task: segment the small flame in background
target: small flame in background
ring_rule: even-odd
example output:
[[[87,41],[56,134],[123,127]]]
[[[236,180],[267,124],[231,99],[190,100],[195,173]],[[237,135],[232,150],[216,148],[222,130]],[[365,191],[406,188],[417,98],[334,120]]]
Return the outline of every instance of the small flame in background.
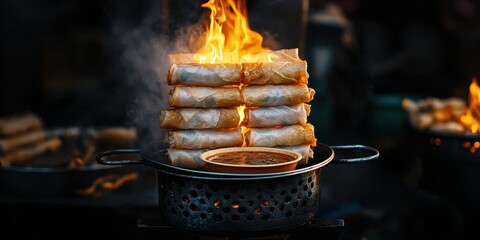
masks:
[[[470,83],[469,92],[469,106],[465,114],[461,116],[460,120],[465,127],[470,130],[471,133],[480,133],[480,88],[479,86],[476,78],[473,78],[471,85]]]
[[[90,186],[83,190],[76,191],[80,195],[97,197],[103,195],[106,191],[117,189],[122,186],[126,183],[132,181],[137,180],[139,176],[139,172],[134,172],[119,176],[117,175],[106,175],[98,178],[94,180]]]
[[[275,55],[267,53],[271,50],[262,47],[263,37],[257,32],[250,29],[248,22],[246,5],[245,0],[210,0],[200,6],[211,9],[210,18],[210,23],[207,27],[206,32],[206,40],[204,46],[194,54],[194,59],[200,63],[231,63],[254,62],[271,62]]]

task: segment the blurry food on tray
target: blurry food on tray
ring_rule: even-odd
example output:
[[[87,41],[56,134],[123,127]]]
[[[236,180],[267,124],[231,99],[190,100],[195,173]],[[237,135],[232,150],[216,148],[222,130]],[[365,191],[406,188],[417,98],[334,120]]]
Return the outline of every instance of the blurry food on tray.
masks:
[[[43,121],[37,114],[30,112],[23,112],[21,113],[17,113],[7,116],[0,117],[0,130],[1,134],[0,143],[0,166],[22,165],[28,160],[46,153],[58,151],[62,144],[59,138],[55,136],[48,136],[46,132],[43,128]]]
[[[308,86],[307,62],[298,58],[298,49],[286,49],[277,51],[269,51],[264,55],[271,54],[273,61],[244,62],[238,63],[199,63],[196,59],[194,54],[170,54],[170,68],[166,77],[167,84],[171,87],[169,103],[169,108],[162,110],[159,115],[159,124],[161,128],[167,129],[166,140],[170,147],[167,153],[172,165],[196,169],[205,167],[204,162],[200,160],[200,154],[207,150],[230,147],[254,146],[293,150],[303,156],[298,165],[306,164],[313,155],[312,147],[316,146],[316,139],[314,135],[314,126],[306,121],[310,111],[309,103],[313,98],[316,91]]]
[[[13,115],[5,116],[0,118],[0,136],[7,138],[15,136],[19,136],[19,134],[25,133],[29,131],[42,128],[43,124],[42,120],[38,115],[31,112],[20,112],[22,113],[11,114]]]
[[[455,133],[480,133],[480,88],[477,83],[476,79],[473,79],[469,89],[469,100],[468,104],[464,99],[457,97],[442,98],[430,97],[416,101],[409,98],[402,99],[402,107],[408,114],[410,123],[416,128],[420,130],[428,130]]]
[[[62,168],[73,169],[84,166],[95,164],[94,157],[98,151],[106,150],[111,148],[132,147],[137,137],[137,133],[136,128],[116,127],[81,128],[77,127],[45,129],[43,120],[37,114],[30,112],[24,112],[2,117],[0,119],[0,166],[5,167],[11,166],[20,167],[33,167]]]

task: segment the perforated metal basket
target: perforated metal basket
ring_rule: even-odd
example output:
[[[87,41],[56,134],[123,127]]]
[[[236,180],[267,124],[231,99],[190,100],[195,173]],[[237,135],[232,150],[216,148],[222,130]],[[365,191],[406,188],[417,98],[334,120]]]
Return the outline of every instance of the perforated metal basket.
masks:
[[[236,232],[255,232],[283,230],[296,227],[313,219],[317,210],[320,199],[320,185],[321,177],[320,168],[314,171],[309,171],[304,173],[284,176],[280,175],[266,178],[253,177],[249,178],[218,178],[191,176],[187,176],[169,172],[161,171],[158,179],[159,187],[159,207],[163,217],[172,224],[189,230],[213,233]]]

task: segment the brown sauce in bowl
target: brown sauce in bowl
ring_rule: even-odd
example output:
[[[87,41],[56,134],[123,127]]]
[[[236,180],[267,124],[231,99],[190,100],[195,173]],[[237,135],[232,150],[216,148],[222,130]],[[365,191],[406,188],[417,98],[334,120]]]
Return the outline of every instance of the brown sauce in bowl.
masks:
[[[269,152],[229,152],[225,153],[217,154],[208,158],[210,161],[219,163],[241,165],[265,165],[282,163],[292,161],[296,159],[294,156],[284,154]]]

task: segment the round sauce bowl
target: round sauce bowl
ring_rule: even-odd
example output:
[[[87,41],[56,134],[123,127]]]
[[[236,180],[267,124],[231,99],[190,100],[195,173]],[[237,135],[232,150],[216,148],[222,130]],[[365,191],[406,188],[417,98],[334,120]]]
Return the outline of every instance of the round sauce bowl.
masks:
[[[294,170],[302,157],[299,153],[292,151],[283,149],[264,147],[233,147],[229,148],[221,148],[207,151],[201,154],[200,158],[205,162],[207,170],[213,172],[236,173],[254,174],[283,172],[287,171]]]

